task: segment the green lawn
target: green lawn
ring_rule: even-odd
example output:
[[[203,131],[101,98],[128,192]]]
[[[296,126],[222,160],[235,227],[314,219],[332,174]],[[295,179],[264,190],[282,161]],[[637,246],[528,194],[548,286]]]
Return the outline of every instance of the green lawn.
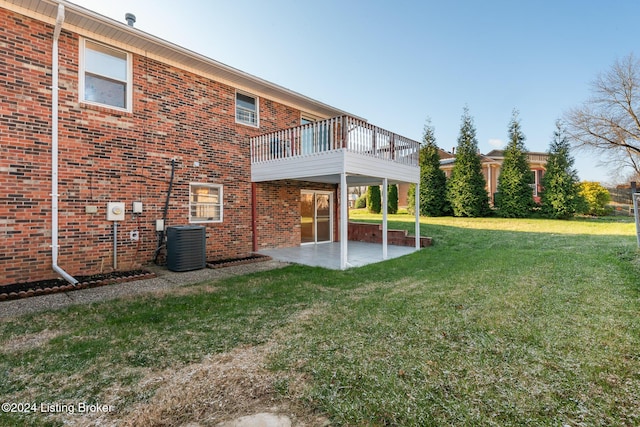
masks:
[[[112,405],[113,410],[104,416],[84,419],[78,414],[0,414],[0,425],[62,425],[63,421],[94,420],[140,425],[139,413],[146,412],[148,425],[173,425],[192,420],[210,420],[202,425],[213,425],[229,414],[219,408],[236,408],[219,390],[233,391],[224,379],[232,377],[266,407],[288,401],[290,411],[303,415],[323,414],[335,425],[494,425],[498,426],[545,425],[553,426],[640,425],[640,255],[637,250],[634,223],[619,219],[579,219],[568,221],[442,218],[422,218],[422,234],[433,238],[434,246],[405,257],[344,272],[297,266],[180,289],[179,293],[95,304],[0,322],[0,402],[82,402]],[[257,348],[259,367],[223,371],[236,358],[241,360]],[[414,229],[413,216],[392,215],[389,228]],[[379,221],[381,217],[353,211],[352,219]]]

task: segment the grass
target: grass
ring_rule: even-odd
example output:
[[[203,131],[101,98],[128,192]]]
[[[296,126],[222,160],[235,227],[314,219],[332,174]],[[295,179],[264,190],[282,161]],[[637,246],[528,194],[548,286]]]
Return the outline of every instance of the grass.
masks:
[[[172,373],[190,372],[208,360],[252,348],[262,348],[267,368],[269,399],[294,402],[304,413],[324,413],[334,425],[570,425],[640,425],[640,255],[637,251],[634,224],[627,219],[578,219],[570,221],[440,218],[422,218],[422,234],[434,237],[434,246],[405,257],[344,272],[297,266],[187,288],[175,295],[152,296],[101,303],[0,322],[0,402],[81,402],[113,404],[116,409],[106,420],[127,421],[141,408],[154,403]],[[167,426],[211,415],[213,424],[225,417],[204,404],[207,396],[200,396],[188,412],[185,404],[163,414]],[[62,414],[0,414],[0,425],[59,425],[70,420]],[[389,227],[413,230],[413,217],[393,214]],[[381,217],[354,210],[352,218],[362,221],[379,221]],[[221,385],[225,378],[208,375],[206,381]]]

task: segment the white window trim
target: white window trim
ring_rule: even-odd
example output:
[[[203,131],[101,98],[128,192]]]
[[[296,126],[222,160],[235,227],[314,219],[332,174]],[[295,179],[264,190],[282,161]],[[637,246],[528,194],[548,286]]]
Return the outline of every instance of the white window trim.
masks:
[[[303,189],[300,194],[312,194],[314,199],[314,212],[313,217],[315,242],[309,242],[301,243],[301,246],[328,243],[334,242],[334,233],[333,235],[335,217],[334,216],[334,199],[332,191],[316,190],[309,190]],[[317,217],[316,196],[320,194],[329,196],[329,225],[330,235],[329,240],[325,241],[317,241]]]
[[[115,47],[94,40],[81,37],[80,40],[79,65],[79,86],[78,90],[79,94],[79,102],[82,104],[94,105],[119,111],[128,112],[132,112],[133,98],[133,82],[132,59],[131,53]],[[126,108],[122,108],[115,106],[98,102],[85,100],[85,58],[86,42],[87,40],[93,43],[101,45],[107,48],[122,52],[126,55],[127,68],[126,85]]]
[[[234,103],[235,107],[234,111],[235,121],[236,123],[248,126],[259,128],[260,124],[260,108],[259,97],[250,93],[242,91],[237,90],[234,96]],[[255,113],[256,117],[256,123],[251,123],[244,121],[238,120],[238,108],[237,95],[239,94],[250,97],[255,99],[255,103],[256,109]]]
[[[224,206],[223,185],[221,184],[204,183],[198,182],[190,182],[189,185],[188,215],[189,223],[197,224],[210,223],[222,223],[224,215]],[[194,220],[191,215],[192,199],[192,185],[216,188],[219,190],[220,219],[216,220]]]

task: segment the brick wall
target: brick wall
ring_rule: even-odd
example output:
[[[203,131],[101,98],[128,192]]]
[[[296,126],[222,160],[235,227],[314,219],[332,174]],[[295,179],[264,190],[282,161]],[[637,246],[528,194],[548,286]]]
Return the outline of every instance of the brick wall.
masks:
[[[252,251],[251,195],[248,137],[299,124],[300,111],[260,98],[260,129],[235,124],[235,89],[139,55],[133,55],[133,113],[127,113],[80,103],[78,97],[79,36],[63,29],[60,39],[59,210],[59,265],[74,276],[110,271],[112,267],[113,224],[105,219],[107,201],[125,202],[126,218],[118,224],[118,266],[120,270],[134,269],[151,261],[157,244],[155,221],[162,216],[171,170],[171,160],[176,158],[174,183],[170,201],[167,225],[188,225],[189,182],[222,184],[224,188],[224,222],[207,224],[207,256],[209,260],[246,256]],[[0,112],[0,246],[0,284],[55,278],[51,268],[51,57],[53,26],[0,9],[0,94],[3,100]],[[132,201],[143,202],[143,213],[135,217],[131,212]],[[140,240],[130,240],[131,231],[139,231]],[[293,204],[288,213],[295,212],[295,195],[287,200]],[[86,207],[97,207],[97,213],[86,213]],[[275,237],[273,241],[294,239],[289,237]]]
[[[349,222],[348,227],[348,239],[352,241],[357,241],[371,243],[382,243],[383,233],[381,224]],[[410,236],[406,230],[399,230],[387,229],[387,243],[390,245],[415,247],[415,236]],[[427,237],[420,237],[420,247],[426,247],[431,246],[431,238]]]
[[[288,247],[300,245],[301,241],[300,229],[301,205],[301,190],[333,191],[334,219],[334,240],[338,241],[338,223],[337,206],[338,194],[336,185],[290,180],[283,181],[256,183],[255,189],[257,202],[256,207],[256,229],[258,249]]]

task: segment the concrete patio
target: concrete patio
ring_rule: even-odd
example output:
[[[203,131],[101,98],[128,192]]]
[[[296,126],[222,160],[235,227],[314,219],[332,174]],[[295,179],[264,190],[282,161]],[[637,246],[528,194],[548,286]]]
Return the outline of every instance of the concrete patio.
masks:
[[[275,260],[312,266],[317,266],[336,270],[340,270],[340,242],[334,242],[330,243],[324,243],[304,245],[294,247],[262,250],[257,253],[267,255],[271,257]],[[360,267],[365,265],[383,261],[383,248],[381,244],[359,242],[357,241],[348,241],[348,247],[347,268]],[[387,245],[387,259],[397,258],[418,251],[415,247]]]

